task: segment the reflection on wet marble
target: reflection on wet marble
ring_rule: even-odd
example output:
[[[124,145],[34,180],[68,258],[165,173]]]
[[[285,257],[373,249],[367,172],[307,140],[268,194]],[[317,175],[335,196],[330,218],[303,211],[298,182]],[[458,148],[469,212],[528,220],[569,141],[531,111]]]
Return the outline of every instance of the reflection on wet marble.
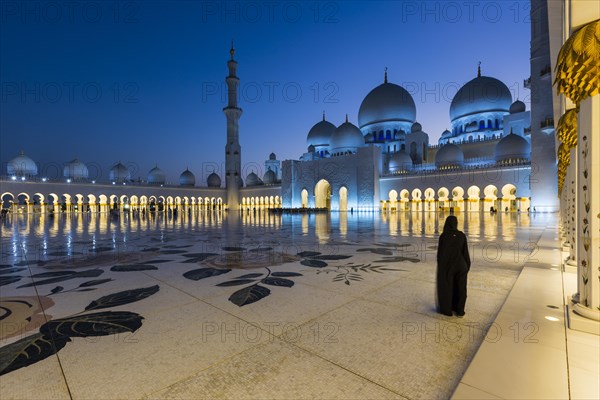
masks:
[[[524,264],[538,263],[536,244],[545,228],[555,222],[552,215],[470,213],[459,215],[459,226],[469,237],[473,261],[465,319],[443,317],[435,312],[434,288],[437,239],[446,215],[435,213],[356,213],[280,214],[263,210],[237,214],[218,211],[181,212],[176,219],[166,214],[112,216],[108,214],[10,215],[1,224],[0,301],[0,392],[7,398],[45,398],[48,382],[35,383],[34,374],[44,367],[63,379],[53,383],[82,398],[196,397],[199,392],[211,393],[211,397],[240,397],[244,387],[251,388],[243,397],[258,398],[307,398],[318,394],[333,398],[446,398],[451,395],[484,336],[483,329],[493,321]],[[457,327],[470,327],[477,333],[454,343],[442,334]],[[243,372],[234,360],[240,359],[257,370]],[[287,388],[268,384],[296,380]],[[211,383],[221,376],[229,389]],[[441,337],[419,330],[439,328]],[[274,364],[273,351],[284,353]],[[27,389],[16,383],[20,380],[29,382]],[[410,341],[401,340],[410,328]],[[125,377],[127,385],[115,384]]]

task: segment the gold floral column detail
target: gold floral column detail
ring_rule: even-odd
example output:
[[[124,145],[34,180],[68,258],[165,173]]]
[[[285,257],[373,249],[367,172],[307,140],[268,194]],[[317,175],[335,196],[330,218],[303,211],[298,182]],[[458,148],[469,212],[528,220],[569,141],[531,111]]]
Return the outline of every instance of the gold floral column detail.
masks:
[[[562,142],[557,151],[558,167],[558,187],[559,193],[562,193],[562,189],[567,170],[570,163],[570,154],[569,150],[577,145],[577,117],[578,109],[576,108],[567,111],[558,121],[556,130],[557,138]]]
[[[571,35],[563,45],[559,53],[557,63],[555,68],[556,76],[554,83],[557,87],[557,93],[563,93],[577,105],[583,100],[600,93],[600,20],[596,20],[585,25]]]

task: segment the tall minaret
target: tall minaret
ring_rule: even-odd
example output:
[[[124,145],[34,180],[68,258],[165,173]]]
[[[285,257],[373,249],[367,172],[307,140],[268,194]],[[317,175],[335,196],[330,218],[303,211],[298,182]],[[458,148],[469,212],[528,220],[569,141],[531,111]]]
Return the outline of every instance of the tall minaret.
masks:
[[[234,59],[234,51],[233,40],[230,52],[231,58],[227,64],[229,70],[229,74],[226,78],[226,82],[228,87],[228,106],[223,109],[227,120],[227,140],[225,150],[227,205],[230,210],[238,210],[240,202],[239,193],[241,178],[241,147],[239,143],[239,119],[242,113],[242,109],[238,107],[237,101],[238,97],[238,93],[239,79],[236,75],[237,63]]]
[[[547,0],[532,0],[530,9],[531,23],[531,40],[530,57],[531,79],[530,83],[531,93],[531,181],[530,185],[531,195],[531,210],[554,212],[558,210],[557,168],[555,145],[555,134],[553,118],[552,89],[550,50],[549,41]]]

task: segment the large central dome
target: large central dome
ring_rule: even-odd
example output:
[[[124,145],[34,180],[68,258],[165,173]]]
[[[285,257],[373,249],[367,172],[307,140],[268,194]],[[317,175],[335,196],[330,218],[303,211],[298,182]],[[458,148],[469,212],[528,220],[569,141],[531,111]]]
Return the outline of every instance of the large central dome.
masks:
[[[364,99],[360,107],[358,117],[359,129],[369,125],[382,122],[395,121],[414,123],[416,119],[416,108],[415,103],[411,95],[403,88],[395,84],[389,83],[387,81],[372,90]]]
[[[483,76],[479,76],[464,85],[457,93],[452,100],[450,108],[450,117],[451,121],[470,115],[486,112],[504,112],[508,113],[512,102],[512,98],[511,93],[506,85],[499,80],[491,77]]]

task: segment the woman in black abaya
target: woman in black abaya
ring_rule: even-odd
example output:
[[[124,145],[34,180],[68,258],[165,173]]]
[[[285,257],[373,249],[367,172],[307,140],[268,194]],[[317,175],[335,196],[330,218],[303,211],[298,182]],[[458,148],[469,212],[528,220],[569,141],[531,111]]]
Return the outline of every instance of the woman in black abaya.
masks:
[[[458,230],[458,219],[454,216],[448,216],[444,225],[443,232],[440,236],[438,245],[437,260],[437,279],[438,311],[443,314],[451,317],[453,310],[459,318],[465,315],[465,306],[467,295],[467,275],[469,271],[471,262],[468,250],[467,239],[464,233]]]

